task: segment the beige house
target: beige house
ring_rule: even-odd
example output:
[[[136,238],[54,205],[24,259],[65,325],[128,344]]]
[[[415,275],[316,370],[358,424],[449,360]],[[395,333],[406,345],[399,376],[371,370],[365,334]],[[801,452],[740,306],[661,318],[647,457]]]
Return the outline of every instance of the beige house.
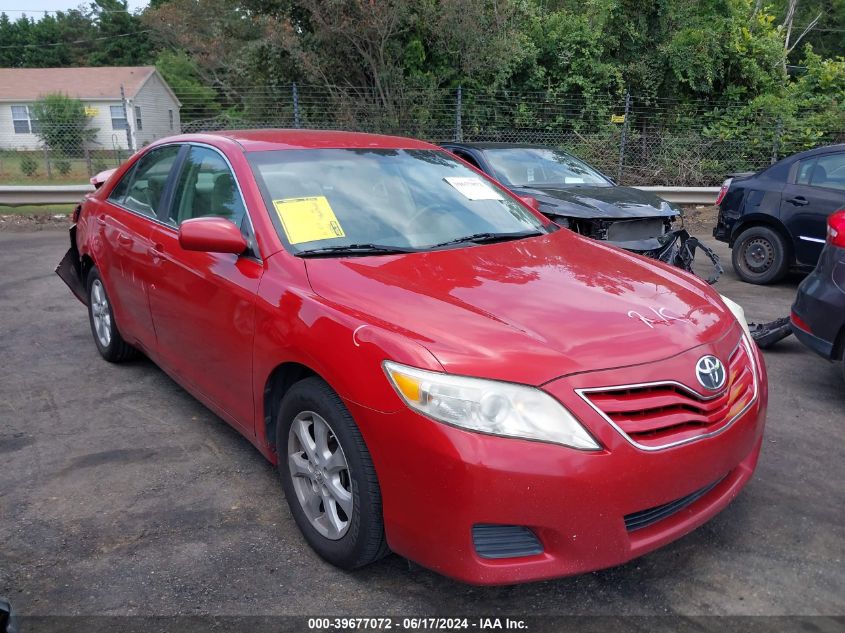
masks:
[[[91,150],[138,149],[157,139],[180,133],[180,102],[156,69],[152,66],[130,67],[37,68],[30,69],[0,68],[0,150],[35,150],[43,146],[36,133],[39,123],[33,116],[31,105],[43,95],[59,93],[82,100],[89,116],[90,127],[98,130],[89,146]]]

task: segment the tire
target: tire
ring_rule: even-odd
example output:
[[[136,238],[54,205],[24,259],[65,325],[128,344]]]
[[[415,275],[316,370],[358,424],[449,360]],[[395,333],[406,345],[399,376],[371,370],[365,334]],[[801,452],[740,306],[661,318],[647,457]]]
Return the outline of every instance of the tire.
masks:
[[[276,422],[276,446],[278,457],[278,467],[287,501],[294,519],[309,545],[324,559],[338,567],[349,570],[358,568],[378,560],[388,552],[384,532],[380,487],[371,458],[357,425],[337,394],[321,378],[309,377],[295,384],[282,399]],[[326,433],[324,443],[318,440],[318,429],[323,426]]]
[[[789,265],[789,254],[788,245],[780,233],[768,227],[758,225],[746,229],[736,238],[732,251],[732,261],[734,269],[739,277],[745,282],[761,285],[773,283],[782,279],[788,271]]]
[[[136,358],[139,354],[138,350],[126,343],[120,334],[104,284],[98,270],[95,266],[89,272],[86,283],[88,302],[89,321],[95,344],[101,356],[108,362],[117,363]]]

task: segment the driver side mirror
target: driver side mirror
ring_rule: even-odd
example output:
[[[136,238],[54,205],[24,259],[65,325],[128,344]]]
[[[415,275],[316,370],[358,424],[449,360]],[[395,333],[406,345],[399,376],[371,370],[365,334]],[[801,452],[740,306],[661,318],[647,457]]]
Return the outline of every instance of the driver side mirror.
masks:
[[[246,251],[248,244],[238,227],[230,221],[221,217],[199,217],[183,221],[179,227],[178,236],[180,245],[183,249],[193,251],[240,254]]]
[[[525,204],[536,211],[539,211],[540,203],[536,198],[532,196],[528,196],[518,195],[517,197]]]

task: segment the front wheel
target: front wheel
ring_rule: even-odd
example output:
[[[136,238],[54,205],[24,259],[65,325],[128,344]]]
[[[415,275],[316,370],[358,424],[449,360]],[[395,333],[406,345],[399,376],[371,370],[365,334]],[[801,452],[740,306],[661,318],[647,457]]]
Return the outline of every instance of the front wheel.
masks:
[[[276,423],[276,446],[278,457],[278,467],[287,501],[294,519],[310,546],[328,562],[345,569],[354,569],[375,561],[387,552],[384,534],[380,488],[371,458],[358,428],[339,396],[322,379],[311,377],[296,383],[283,398]]]
[[[732,261],[735,271],[742,280],[750,283],[762,285],[777,282],[785,276],[789,266],[788,247],[780,233],[766,226],[753,226],[746,229],[737,237],[732,250]]]
[[[92,268],[88,275],[87,280],[88,303],[89,319],[94,340],[100,354],[107,361],[117,363],[136,357],[139,353],[136,349],[124,341],[117,327],[110,301],[101,277],[97,268]]]

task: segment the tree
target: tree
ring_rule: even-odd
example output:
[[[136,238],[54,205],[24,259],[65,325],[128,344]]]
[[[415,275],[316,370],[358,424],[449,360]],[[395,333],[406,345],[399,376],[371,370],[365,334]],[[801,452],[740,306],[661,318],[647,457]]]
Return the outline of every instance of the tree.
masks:
[[[0,67],[51,67],[141,65],[149,63],[154,57],[152,44],[137,15],[128,12],[126,0],[97,0],[86,7],[47,14],[36,21],[24,14],[12,22],[5,13],[0,13]]]
[[[214,116],[220,112],[219,95],[214,89],[204,84],[200,78],[200,73],[196,63],[183,51],[162,51],[155,62],[156,67],[183,105],[182,122],[188,122],[194,119],[202,119]]]
[[[82,102],[61,94],[52,94],[41,98],[32,107],[34,118],[39,122],[34,131],[44,144],[49,149],[61,155],[68,156],[77,156],[81,154],[86,142],[93,140],[98,129],[89,127],[89,119]]]

